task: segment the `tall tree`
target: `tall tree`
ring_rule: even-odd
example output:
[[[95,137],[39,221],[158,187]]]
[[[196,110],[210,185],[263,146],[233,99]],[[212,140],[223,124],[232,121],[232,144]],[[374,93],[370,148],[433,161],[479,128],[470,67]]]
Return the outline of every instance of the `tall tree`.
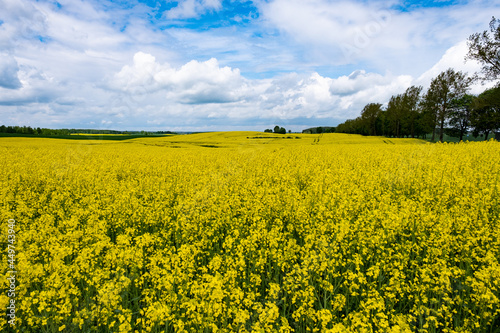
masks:
[[[500,129],[500,87],[497,87],[489,89],[484,92],[477,97],[474,102],[471,114],[471,123],[474,129],[474,135],[476,136],[482,132],[485,136],[486,141],[490,132]]]
[[[472,81],[470,78],[460,71],[457,72],[451,68],[441,73],[431,81],[431,84],[428,92],[429,102],[432,102],[436,104],[437,120],[440,127],[440,141],[443,142],[444,126],[450,115],[450,102],[454,99],[462,97],[467,91]]]
[[[483,80],[494,80],[500,77],[500,20],[496,19],[493,17],[489,24],[491,35],[486,30],[481,33],[477,33],[470,35],[467,42],[469,50],[465,60],[475,60],[481,63],[483,67],[482,67],[481,71],[483,75]]]
[[[417,121],[419,114],[419,106],[420,94],[422,90],[422,86],[410,86],[405,92],[403,96],[402,106],[403,108],[403,113],[406,135],[411,135],[414,139],[417,125]]]
[[[437,91],[429,89],[424,96],[421,105],[423,112],[422,123],[421,125],[425,128],[432,130],[432,136],[431,141],[435,141],[436,132],[436,128],[438,121],[438,104]]]
[[[361,118],[363,125],[365,131],[367,135],[377,135],[377,121],[382,111],[382,104],[376,103],[370,103],[365,106],[361,113]]]
[[[452,129],[456,131],[459,135],[460,141],[463,141],[464,134],[468,131],[470,125],[470,121],[472,106],[474,100],[474,96],[465,93],[462,97],[452,100],[450,104],[450,110],[451,108],[449,124],[451,125]]]
[[[388,103],[386,111],[386,116],[388,123],[390,136],[399,137],[401,136],[401,131],[403,116],[402,114],[403,110],[403,94],[399,94],[395,96],[392,96]]]

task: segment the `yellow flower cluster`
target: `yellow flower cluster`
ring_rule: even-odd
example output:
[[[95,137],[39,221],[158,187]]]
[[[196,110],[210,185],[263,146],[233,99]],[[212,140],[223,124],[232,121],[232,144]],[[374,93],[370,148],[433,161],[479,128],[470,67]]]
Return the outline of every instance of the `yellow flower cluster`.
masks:
[[[7,272],[7,220],[16,219],[17,329],[24,332],[418,332],[498,332],[500,325],[500,143],[494,142],[447,144],[429,144],[413,139],[391,139],[338,134],[284,136],[246,132],[234,132],[109,141],[8,138],[0,138],[0,220],[2,224],[0,261]],[[2,292],[0,306],[5,310],[10,299]],[[0,332],[8,329],[7,319],[0,321]],[[2,289],[7,290],[6,272],[0,281]]]

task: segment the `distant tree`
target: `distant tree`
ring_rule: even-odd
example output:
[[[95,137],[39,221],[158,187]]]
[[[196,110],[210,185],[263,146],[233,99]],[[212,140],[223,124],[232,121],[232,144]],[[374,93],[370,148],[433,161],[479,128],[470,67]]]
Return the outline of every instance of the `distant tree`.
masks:
[[[286,134],[286,129],[284,127],[280,127],[279,132],[278,133],[282,134]]]
[[[288,132],[289,133],[293,132],[289,129]]]
[[[26,134],[34,134],[34,130],[29,126],[23,126],[21,130],[21,133]]]
[[[500,20],[496,19],[493,17],[489,24],[491,35],[486,30],[481,33],[476,33],[469,36],[467,44],[469,49],[465,59],[468,60],[475,60],[481,63],[483,67],[482,67],[481,71],[483,75],[483,80],[494,80],[500,77]]]
[[[473,135],[477,136],[481,133],[485,135],[485,140],[487,140],[490,132],[500,129],[500,87],[496,87],[487,90],[479,95],[474,101],[471,113],[471,124],[474,129]]]
[[[429,89],[423,97],[421,103],[422,115],[420,125],[429,132],[433,132],[432,133],[431,141],[435,141],[436,132],[436,128],[438,123],[438,108],[439,110],[438,104],[437,91]]]
[[[279,133],[280,129],[280,126],[276,125],[274,128],[274,133]]]
[[[450,115],[450,104],[453,99],[461,98],[467,91],[472,81],[470,78],[460,71],[457,72],[451,68],[441,73],[435,78],[431,82],[427,97],[431,98],[427,102],[431,104],[435,103],[435,109],[438,123],[440,127],[440,141],[443,142],[444,126]]]
[[[384,128],[386,135],[398,137],[409,136],[415,137],[417,131],[419,116],[420,118],[420,94],[422,90],[422,86],[411,86],[402,94],[391,97],[384,117],[380,119],[381,124]]]
[[[354,120],[350,119],[348,119],[343,123],[339,124],[336,129],[338,133],[353,133],[353,126]]]
[[[376,103],[371,103],[366,105],[363,109],[361,113],[361,119],[363,124],[364,132],[368,135],[377,135],[377,120],[380,115],[382,111],[382,104]]]
[[[382,109],[380,114],[377,120],[377,133],[381,134],[379,135],[390,136],[388,122],[387,117],[387,113],[386,109]]]
[[[419,106],[420,96],[423,86],[410,86],[405,92],[403,96],[402,105],[403,111],[402,113],[403,119],[404,135],[411,135],[412,138],[414,138],[417,130],[417,124],[419,116],[420,111]]]
[[[263,131],[266,133],[271,133],[274,131],[271,129],[267,129]]]
[[[388,136],[401,137],[401,131],[403,116],[403,95],[399,94],[400,95],[392,96],[388,103],[386,111],[386,116],[388,128]]]
[[[449,123],[452,129],[457,132],[461,141],[463,140],[464,134],[469,130],[472,106],[474,100],[474,96],[466,94],[461,97],[455,99],[450,102],[450,116]]]
[[[316,133],[320,133],[319,134],[323,133],[323,127],[317,127],[316,129]]]
[[[351,119],[347,120],[343,123],[338,125],[335,129],[335,132],[342,133],[358,134],[362,134],[367,135],[366,130],[363,125],[363,121],[361,117],[357,117],[356,119]]]

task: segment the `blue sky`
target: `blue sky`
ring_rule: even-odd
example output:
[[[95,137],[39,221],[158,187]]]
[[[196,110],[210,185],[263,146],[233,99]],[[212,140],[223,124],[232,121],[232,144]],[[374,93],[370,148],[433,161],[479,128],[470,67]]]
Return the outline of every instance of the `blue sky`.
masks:
[[[107,1],[89,0],[0,0],[0,123],[8,125],[24,125],[54,128],[100,128],[104,129],[202,131],[225,130],[262,130],[278,125],[297,131],[311,126],[334,125],[359,115],[364,105],[371,102],[386,103],[392,95],[400,93],[411,85],[421,85],[426,89],[431,79],[449,67],[472,73],[480,68],[476,62],[464,62],[467,36],[487,29],[492,15],[500,16],[500,5],[495,1],[478,0],[436,1],[405,1],[257,0],[253,1],[207,0],[168,1],[162,0]],[[476,86],[471,91],[477,93],[486,87]]]

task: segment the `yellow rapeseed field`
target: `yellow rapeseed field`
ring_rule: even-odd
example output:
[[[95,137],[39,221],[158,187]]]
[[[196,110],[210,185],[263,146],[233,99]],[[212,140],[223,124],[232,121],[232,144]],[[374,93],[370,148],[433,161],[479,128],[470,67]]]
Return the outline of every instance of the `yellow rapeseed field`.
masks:
[[[134,139],[125,141],[0,138],[0,197],[2,288],[0,307],[8,308],[8,219],[15,219],[16,251],[16,331],[23,332],[500,332],[500,142],[433,144],[411,139],[392,139],[340,134],[309,135],[293,134],[280,135],[251,132],[230,132]],[[2,316],[0,331],[9,330],[8,316]]]

